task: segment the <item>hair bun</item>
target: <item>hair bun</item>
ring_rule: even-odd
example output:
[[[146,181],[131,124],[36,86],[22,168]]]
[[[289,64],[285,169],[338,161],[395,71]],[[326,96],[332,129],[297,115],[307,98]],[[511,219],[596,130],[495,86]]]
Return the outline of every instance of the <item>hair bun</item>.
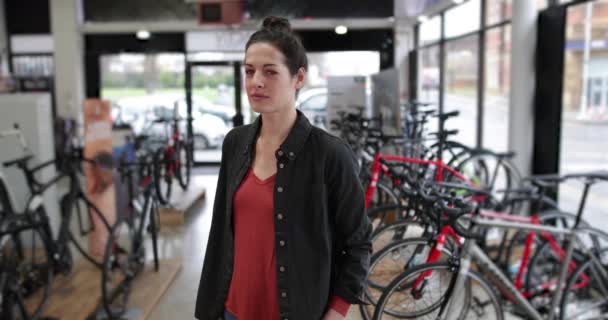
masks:
[[[263,21],[263,27],[264,29],[268,29],[272,31],[288,32],[292,32],[291,25],[289,21],[287,19],[279,17],[273,16],[267,16]]]

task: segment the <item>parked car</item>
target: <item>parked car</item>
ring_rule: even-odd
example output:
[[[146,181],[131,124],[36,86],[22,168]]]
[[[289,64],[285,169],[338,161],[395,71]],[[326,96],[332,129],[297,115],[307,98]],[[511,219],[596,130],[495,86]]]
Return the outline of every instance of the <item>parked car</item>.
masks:
[[[118,104],[123,106],[121,111],[133,115],[129,118],[135,134],[140,134],[163,137],[169,134],[167,126],[163,124],[152,121],[161,118],[168,119],[172,119],[174,114],[183,119],[187,119],[187,110],[185,100],[182,95],[150,95],[142,97],[127,98],[119,101]],[[218,112],[210,113],[210,103],[204,107],[199,107],[193,108],[192,116],[193,118],[193,136],[196,149],[207,149],[220,147],[226,134],[230,128],[223,119],[229,116],[223,113],[224,118],[216,115]],[[180,131],[186,132],[186,121],[180,121]],[[199,105],[204,105],[203,100],[197,99]]]
[[[315,88],[313,89],[309,89],[300,93],[296,102],[296,107],[303,112],[310,121],[316,126],[325,129],[326,120],[327,114],[328,92],[327,88]]]

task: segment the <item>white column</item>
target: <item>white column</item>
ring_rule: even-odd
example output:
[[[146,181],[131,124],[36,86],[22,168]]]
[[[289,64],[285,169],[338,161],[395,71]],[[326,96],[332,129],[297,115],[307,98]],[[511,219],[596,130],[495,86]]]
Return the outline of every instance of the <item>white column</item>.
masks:
[[[512,22],[511,84],[509,118],[509,149],[517,153],[515,163],[524,176],[531,173],[534,137],[534,103],[535,81],[535,58],[538,12],[535,1],[513,1]]]
[[[0,76],[7,76],[9,72],[8,67],[9,62],[8,59],[9,52],[8,49],[8,44],[10,40],[7,33],[6,24],[6,20],[5,1],[0,1]]]
[[[82,112],[82,105],[84,98],[84,61],[83,38],[79,30],[81,22],[81,0],[50,0],[51,30],[53,35],[54,43],[55,83],[55,88],[57,112],[58,116],[79,119]]]
[[[413,42],[414,38],[413,25],[411,19],[397,18],[395,22],[394,35],[395,33],[394,45],[395,55],[394,53],[395,63],[395,67],[398,71],[399,83],[399,97],[400,101],[407,100],[411,94],[408,90],[409,74],[408,53],[412,50],[414,46]]]

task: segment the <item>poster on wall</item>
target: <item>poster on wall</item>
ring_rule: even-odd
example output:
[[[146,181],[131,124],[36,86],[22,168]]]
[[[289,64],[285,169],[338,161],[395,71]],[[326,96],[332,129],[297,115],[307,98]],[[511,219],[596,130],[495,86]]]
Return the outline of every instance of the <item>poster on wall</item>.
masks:
[[[112,159],[112,123],[110,103],[106,100],[88,99],[84,103],[84,116],[85,138],[84,157],[95,161],[101,165],[84,164],[85,172],[87,197],[102,213],[111,226],[116,220],[115,187],[113,182]],[[91,223],[95,226],[89,237],[89,253],[94,257],[103,258],[105,247],[108,237],[108,231],[96,213],[90,212]]]
[[[332,134],[336,135],[340,133],[332,130],[331,120],[340,120],[339,113],[342,111],[349,113],[357,113],[362,111],[364,116],[369,116],[369,105],[367,101],[367,80],[365,76],[333,76],[328,78],[328,93],[327,108],[326,127]]]

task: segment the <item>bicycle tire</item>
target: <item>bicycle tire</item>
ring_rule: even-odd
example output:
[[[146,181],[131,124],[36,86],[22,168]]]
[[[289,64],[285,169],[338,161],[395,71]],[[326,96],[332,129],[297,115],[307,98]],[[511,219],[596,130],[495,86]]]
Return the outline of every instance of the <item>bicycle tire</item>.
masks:
[[[181,188],[185,191],[188,187],[190,182],[191,175],[192,161],[192,150],[189,143],[184,141],[180,141],[177,145],[175,150],[174,155],[176,159],[175,163],[177,164],[176,169],[177,174],[179,183]]]
[[[581,318],[584,319],[599,319],[608,317],[608,279],[602,277],[599,270],[595,270],[597,267],[590,258],[588,259],[575,270],[566,285],[560,306],[560,319],[564,320],[579,319],[576,315],[568,312],[569,307],[584,309],[582,313],[575,309],[579,315],[587,314],[597,307],[601,307],[591,317]],[[580,298],[568,303],[568,299],[573,297],[575,294],[577,298],[600,297],[601,305],[597,302],[591,303],[583,303]],[[575,286],[584,284],[579,279],[583,273],[590,277],[588,284],[580,288],[575,288]],[[604,270],[604,272],[608,271],[608,266],[605,255],[601,266]],[[608,251],[604,250],[599,254],[606,254]],[[597,292],[590,292],[592,290]]]
[[[385,247],[380,251],[375,253],[371,259],[370,266],[366,280],[367,286],[364,291],[365,299],[371,305],[359,305],[360,311],[364,319],[370,319],[373,312],[370,308],[375,306],[383,292],[392,281],[395,278],[405,271],[413,267],[427,262],[428,254],[432,247],[428,238],[423,238],[417,237],[394,242]]]
[[[47,303],[53,280],[53,263],[51,258],[49,245],[50,241],[41,227],[27,227],[39,223],[38,219],[44,214],[43,210],[27,216],[23,215],[6,217],[2,224],[6,225],[12,222],[21,222],[24,226],[13,232],[2,233],[2,241],[3,245],[0,251],[0,261],[2,265],[3,277],[9,283],[3,282],[2,295],[0,306],[0,315],[8,319],[35,319],[41,316]],[[24,244],[28,247],[24,250]],[[26,298],[30,301],[25,302]]]
[[[470,180],[487,190],[493,191],[501,189],[508,190],[520,185],[521,176],[519,172],[511,162],[506,159],[499,159],[495,154],[481,150],[464,159],[454,167],[457,171],[461,173]],[[505,203],[508,198],[509,193],[505,193],[499,203]],[[502,182],[502,184],[498,187],[495,185]],[[513,211],[518,211],[519,207]],[[492,176],[496,173],[497,177]],[[509,211],[507,209],[502,211]],[[471,169],[473,174],[471,175]]]
[[[408,217],[401,221],[385,225],[373,231],[371,238],[372,248],[373,254],[380,252],[382,249],[391,244],[405,239],[422,237],[426,233],[428,228],[434,228],[421,221],[415,217]]]
[[[172,190],[172,185],[173,177],[169,173],[170,159],[166,158],[166,148],[160,148],[155,152],[154,159],[154,167],[153,165],[154,173],[155,187],[158,200],[163,205],[169,204],[171,194]]]
[[[438,275],[440,271],[446,271],[449,277],[445,292],[439,294],[439,298],[431,304],[425,303],[422,310],[415,312],[401,313],[396,315],[397,318],[436,319],[436,312],[440,310],[446,298],[446,294],[451,290],[452,282],[456,280],[454,277],[458,272],[458,268],[455,268],[452,264],[444,262],[439,262],[419,265],[403,273],[398,277],[393,280],[383,293],[379,300],[375,310],[373,319],[377,320],[382,319],[384,313],[393,316],[397,313],[393,310],[385,310],[393,293],[405,290],[407,286],[412,284],[423,272],[431,271],[433,273],[424,280],[426,281]],[[479,312],[479,307],[484,307],[484,305],[492,305],[494,310],[491,312],[496,320],[503,320],[503,314],[499,299],[492,288],[482,276],[472,270],[468,270],[465,274],[465,294],[459,292],[456,296],[457,299],[462,299],[462,307],[458,313],[457,319],[470,319],[471,310]],[[428,297],[427,293],[431,294],[436,292],[433,286],[433,290],[425,290],[421,293]],[[486,294],[485,301],[480,301],[479,295],[482,291]],[[478,318],[483,319],[489,319],[487,312],[482,315],[477,314]],[[478,285],[476,288],[471,285],[473,279]],[[417,296],[414,300],[420,300],[423,296]],[[404,302],[400,302],[400,306],[404,306]],[[406,287],[402,286],[404,282]]]
[[[127,309],[131,288],[131,284],[134,279],[143,268],[145,258],[143,246],[139,245],[135,239],[135,229],[124,220],[116,223],[112,228],[110,232],[104,255],[102,275],[101,279],[102,295],[102,304],[107,316],[111,319],[116,319],[123,315]]]

